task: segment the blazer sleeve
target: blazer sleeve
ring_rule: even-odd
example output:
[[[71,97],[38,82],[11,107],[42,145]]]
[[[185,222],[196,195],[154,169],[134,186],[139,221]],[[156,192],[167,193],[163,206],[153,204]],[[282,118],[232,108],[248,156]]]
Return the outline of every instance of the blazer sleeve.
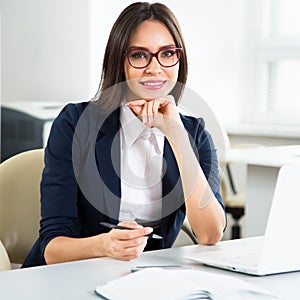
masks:
[[[205,128],[205,121],[201,118],[196,118],[188,116],[181,116],[184,125],[190,136],[190,140],[197,158],[201,167],[210,187],[216,198],[224,210],[225,211],[220,191],[219,166],[217,152],[214,142],[209,132]]]
[[[54,238],[60,236],[79,237],[80,231],[80,226],[78,220],[77,201],[78,191],[78,187],[73,168],[72,157],[72,144],[75,128],[78,120],[83,109],[83,104],[68,104],[60,113],[53,123],[45,151],[45,165],[42,176],[41,187],[41,211],[40,234],[40,241],[41,253],[44,253],[45,246]]]

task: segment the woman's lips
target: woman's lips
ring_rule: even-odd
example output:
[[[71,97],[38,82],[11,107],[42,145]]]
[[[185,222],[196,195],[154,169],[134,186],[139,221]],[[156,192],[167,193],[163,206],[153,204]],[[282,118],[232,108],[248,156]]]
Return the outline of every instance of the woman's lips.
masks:
[[[148,80],[146,81],[140,82],[140,84],[144,86],[146,89],[153,90],[157,90],[163,88],[164,84],[165,86],[166,80]]]

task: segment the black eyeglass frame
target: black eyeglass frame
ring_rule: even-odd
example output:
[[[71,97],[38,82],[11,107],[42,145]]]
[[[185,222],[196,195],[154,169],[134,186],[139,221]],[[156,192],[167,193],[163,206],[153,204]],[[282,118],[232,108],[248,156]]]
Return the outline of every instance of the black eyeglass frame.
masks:
[[[134,68],[138,69],[142,69],[147,67],[151,64],[153,57],[155,57],[160,65],[165,68],[169,68],[175,66],[180,61],[182,50],[182,48],[178,47],[164,47],[159,50],[155,53],[150,52],[147,48],[139,47],[134,47],[124,51],[125,54],[130,65]],[[130,52],[135,51],[137,50],[141,50],[144,51],[148,53],[150,57],[149,61],[145,66],[141,67],[134,66],[131,62],[129,56]],[[165,51],[163,50],[174,50],[177,52],[177,56],[178,58],[177,62],[172,65],[168,66],[163,65],[160,61],[158,57],[158,55],[161,51]]]

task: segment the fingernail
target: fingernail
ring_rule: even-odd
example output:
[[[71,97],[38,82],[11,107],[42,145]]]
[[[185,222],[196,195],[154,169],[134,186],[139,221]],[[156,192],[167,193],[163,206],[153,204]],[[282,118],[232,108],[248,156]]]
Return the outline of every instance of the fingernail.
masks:
[[[147,227],[145,228],[146,234],[149,234],[153,232],[153,228],[149,227]]]

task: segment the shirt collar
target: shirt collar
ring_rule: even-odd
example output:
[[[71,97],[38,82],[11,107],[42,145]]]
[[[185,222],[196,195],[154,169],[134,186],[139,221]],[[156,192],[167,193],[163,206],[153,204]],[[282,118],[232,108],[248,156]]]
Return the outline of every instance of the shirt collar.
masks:
[[[150,128],[143,124],[135,115],[130,108],[123,104],[120,109],[120,120],[122,131],[122,139],[126,148],[130,148],[133,143],[144,134],[149,134],[154,133],[158,149],[157,148],[157,152],[161,154],[163,153],[164,141],[164,135],[159,129],[155,128]]]

